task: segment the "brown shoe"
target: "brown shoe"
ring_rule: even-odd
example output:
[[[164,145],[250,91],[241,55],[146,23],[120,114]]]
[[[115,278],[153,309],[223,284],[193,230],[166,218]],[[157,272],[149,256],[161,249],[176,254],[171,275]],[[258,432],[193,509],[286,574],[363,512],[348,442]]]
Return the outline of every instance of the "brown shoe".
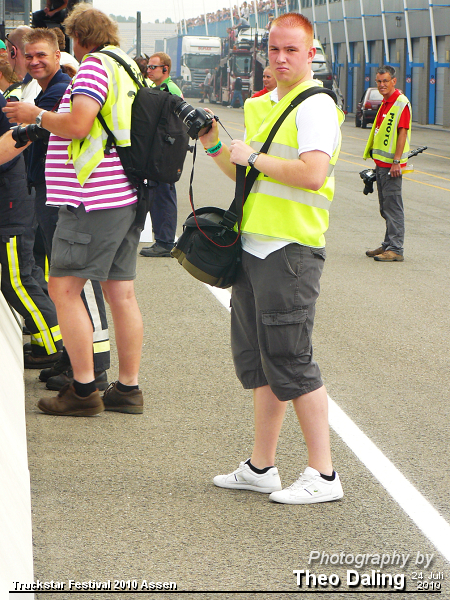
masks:
[[[42,369],[47,367],[51,367],[60,359],[62,355],[62,351],[58,351],[58,352],[48,355],[39,356],[29,353],[24,354],[24,369]]]
[[[382,246],[374,250],[370,250],[366,251],[366,254],[367,256],[372,258],[383,253],[384,253],[384,247]]]
[[[135,414],[143,414],[143,395],[141,390],[137,390],[135,389],[128,392],[122,392],[117,389],[116,382],[112,382],[103,394],[103,400],[106,411],[111,411]]]
[[[80,397],[76,394],[73,385],[67,383],[59,392],[57,396],[49,398],[41,398],[38,402],[38,408],[43,412],[47,414],[62,416],[93,416],[105,410],[102,399],[98,390],[92,393],[86,398]]]
[[[388,262],[392,262],[396,261],[400,262],[404,261],[404,256],[396,253],[393,251],[386,251],[381,254],[373,257],[375,261]]]

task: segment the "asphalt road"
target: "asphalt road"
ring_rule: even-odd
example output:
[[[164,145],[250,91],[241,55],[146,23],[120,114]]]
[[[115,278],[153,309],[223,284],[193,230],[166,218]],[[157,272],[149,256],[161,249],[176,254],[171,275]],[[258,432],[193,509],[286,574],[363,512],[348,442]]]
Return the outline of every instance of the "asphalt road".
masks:
[[[214,488],[212,476],[233,470],[252,453],[252,398],[235,379],[229,348],[229,314],[205,286],[192,278],[171,258],[138,258],[136,289],[146,328],[140,383],[146,400],[144,415],[106,414],[84,419],[50,417],[38,412],[35,401],[45,393],[35,371],[26,371],[26,410],[33,513],[35,580],[66,582],[64,594],[38,593],[37,598],[69,598],[68,581],[111,581],[112,592],[86,595],[93,598],[131,598],[132,593],[113,593],[115,579],[144,592],[142,582],[174,582],[186,598],[279,598],[299,592],[315,592],[316,598],[419,598],[419,587],[441,584],[441,598],[450,598],[449,565],[437,549],[337,434],[331,433],[334,462],[343,482],[345,496],[340,502],[302,507],[271,504],[266,495]],[[449,425],[449,286],[450,222],[449,132],[413,127],[412,146],[427,145],[428,151],[412,161],[417,171],[404,179],[406,228],[405,263],[378,263],[364,255],[366,250],[379,247],[384,231],[375,196],[364,197],[358,171],[369,166],[361,158],[369,130],[355,129],[353,117],[343,127],[343,147],[336,171],[336,191],[327,238],[327,255],[316,319],[314,349],[330,396],[449,524],[450,520]],[[199,148],[195,171],[194,198],[197,205],[229,206],[234,187]],[[288,485],[304,470],[306,450],[293,410],[289,407],[279,444],[277,463],[283,484]],[[398,576],[398,585],[347,587],[347,570],[369,575],[376,570]],[[308,570],[317,576],[336,574],[342,582],[340,587],[303,584],[299,591],[295,570]],[[243,136],[243,110],[215,109],[232,136]],[[179,230],[190,209],[188,200],[189,154],[182,179],[177,185],[179,204]],[[396,562],[381,567],[372,556],[362,568],[356,568],[357,554],[407,557],[404,568]],[[309,563],[310,552],[327,553],[336,564]],[[117,376],[117,361],[113,343],[113,365],[109,374],[111,381]],[[416,562],[424,555],[434,555],[428,567]]]

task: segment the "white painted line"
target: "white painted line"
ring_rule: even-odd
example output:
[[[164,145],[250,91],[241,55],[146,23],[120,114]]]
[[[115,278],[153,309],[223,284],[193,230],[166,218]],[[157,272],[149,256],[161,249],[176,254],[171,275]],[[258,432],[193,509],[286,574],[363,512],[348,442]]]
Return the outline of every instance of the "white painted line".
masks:
[[[211,286],[207,284],[204,284],[226,309],[230,312],[231,309],[230,306],[231,293],[227,289],[223,289]]]
[[[331,426],[347,445],[382,485],[425,535],[436,547],[443,556],[450,562],[450,525],[413,485],[409,482],[393,464],[357,426],[338,406],[329,396],[329,421]]]
[[[329,419],[330,425],[357,457],[367,468],[425,535],[435,546],[445,559],[450,562],[450,525],[426,499],[401,473],[393,464],[358,427],[328,395],[329,403]],[[206,285],[212,293],[229,312],[230,310],[230,292]]]

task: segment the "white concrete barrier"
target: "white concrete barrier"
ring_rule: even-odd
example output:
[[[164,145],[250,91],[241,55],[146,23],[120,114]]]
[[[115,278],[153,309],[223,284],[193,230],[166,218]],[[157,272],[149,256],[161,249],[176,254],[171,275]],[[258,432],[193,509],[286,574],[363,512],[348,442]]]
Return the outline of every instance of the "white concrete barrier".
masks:
[[[8,590],[13,590],[16,582],[33,583],[33,568],[30,477],[28,468],[25,414],[25,405],[23,371],[22,331],[21,326],[0,292],[0,599],[11,600],[19,598],[29,600],[33,600],[35,594],[8,594]]]

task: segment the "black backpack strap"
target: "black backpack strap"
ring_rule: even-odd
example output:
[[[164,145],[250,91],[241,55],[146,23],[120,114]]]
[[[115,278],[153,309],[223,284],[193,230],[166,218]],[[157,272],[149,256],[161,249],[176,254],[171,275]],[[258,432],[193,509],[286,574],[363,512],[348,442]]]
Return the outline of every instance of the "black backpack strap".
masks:
[[[20,87],[21,87],[22,83],[21,81],[17,82],[12,84],[5,90],[4,95],[11,91],[12,91]]]
[[[22,83],[23,82],[18,82],[11,84],[3,93],[5,99],[9,98],[9,97],[13,91],[21,87]],[[16,98],[17,98],[17,96],[13,96]]]
[[[121,57],[112,52],[104,50],[100,50],[94,54],[99,53],[107,55],[123,66],[127,73],[136,84],[140,88],[147,87],[139,79],[133,71],[129,64]],[[97,117],[103,128],[107,134],[107,140],[105,148],[105,154],[109,155],[112,147],[115,146],[116,138],[108,127],[100,111],[97,116]]]
[[[236,222],[241,223],[243,212],[243,206],[260,172],[256,168],[252,166],[245,178],[246,167],[237,164],[236,169],[236,181],[235,196],[229,208],[223,216],[222,223],[227,227],[232,228]],[[337,99],[336,95],[333,91],[321,86],[315,86],[307,89],[295,97],[276,122],[261,149],[260,153],[266,154],[276,134],[286,117],[302,102],[306,99],[318,93],[325,93],[331,97],[337,105]]]
[[[107,139],[105,147],[104,154],[109,155],[111,150],[111,148],[115,146],[116,139],[114,135],[108,127],[100,111],[99,111],[97,115],[97,117],[103,128],[107,134]]]
[[[136,74],[134,72],[130,65],[121,57],[112,52],[105,50],[100,50],[92,54],[101,53],[107,55],[114,60],[124,67],[124,68],[128,74],[133,80],[139,88],[146,87]]]

